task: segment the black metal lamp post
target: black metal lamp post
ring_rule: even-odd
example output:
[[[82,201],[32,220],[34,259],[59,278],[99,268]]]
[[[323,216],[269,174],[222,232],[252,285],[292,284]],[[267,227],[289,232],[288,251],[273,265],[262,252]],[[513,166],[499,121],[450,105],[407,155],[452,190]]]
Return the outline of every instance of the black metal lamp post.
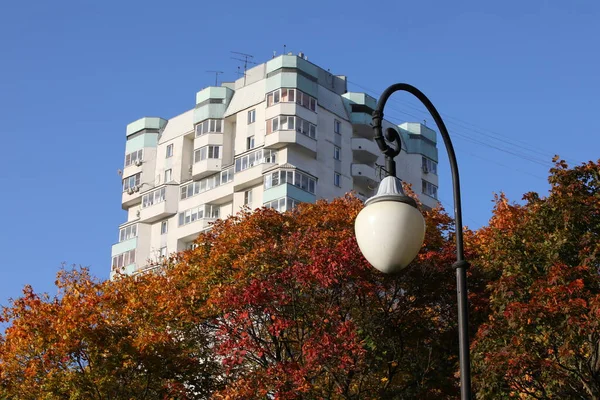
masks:
[[[461,392],[461,400],[471,400],[471,380],[468,326],[468,308],[466,271],[469,265],[464,258],[464,251],[459,174],[454,149],[446,127],[441,117],[431,102],[420,90],[408,84],[400,83],[389,87],[382,94],[373,113],[373,127],[375,134],[374,139],[385,156],[387,175],[380,184],[377,194],[365,202],[366,206],[357,216],[355,230],[358,244],[366,259],[377,269],[386,273],[394,273],[404,268],[414,259],[423,243],[425,228],[424,221],[413,200],[404,195],[400,182],[396,177],[396,168],[394,158],[400,153],[401,145],[399,133],[394,128],[388,128],[385,133],[385,139],[382,131],[383,109],[389,97],[396,91],[403,91],[411,93],[423,103],[433,117],[443,139],[449,158],[453,183],[454,205],[456,232],[456,251],[457,261],[452,265],[456,269],[457,285],[459,341]],[[387,142],[396,144],[393,148]]]

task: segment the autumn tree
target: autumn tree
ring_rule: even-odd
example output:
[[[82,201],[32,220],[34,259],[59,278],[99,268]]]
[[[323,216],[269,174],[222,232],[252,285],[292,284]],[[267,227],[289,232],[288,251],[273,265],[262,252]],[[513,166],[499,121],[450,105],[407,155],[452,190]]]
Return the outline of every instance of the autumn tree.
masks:
[[[245,212],[215,223],[211,230],[198,236],[195,249],[181,253],[159,273],[100,282],[90,277],[86,270],[62,271],[57,282],[59,294],[52,297],[37,294],[30,288],[3,311],[3,321],[10,325],[0,343],[0,394],[13,399],[197,398],[236,399],[449,399],[457,397],[458,350],[455,300],[453,223],[441,208],[426,212],[427,233],[422,251],[414,262],[398,276],[383,275],[371,267],[361,255],[354,237],[354,219],[363,206],[359,199],[349,196],[329,202],[319,201],[282,214],[268,208]]]
[[[355,241],[353,227],[355,217],[363,206],[359,200],[349,196],[329,202],[320,201],[315,204],[303,204],[292,212],[282,213],[267,209],[246,212],[217,223],[197,240],[198,247],[181,255],[178,265],[166,273],[181,284],[179,292],[183,303],[177,307],[186,311],[188,319],[207,318],[214,327],[216,350],[225,367],[226,388],[216,393],[215,398],[340,399],[377,399],[452,398],[456,396],[457,345],[454,271],[450,267],[454,258],[450,218],[439,208],[427,213],[428,231],[424,250],[417,260],[400,276],[386,276],[375,271],[363,258]]]
[[[526,194],[522,205],[512,204],[502,195],[497,197],[492,219],[489,226],[481,229],[477,235],[480,258],[476,260],[492,281],[489,287],[490,315],[480,328],[473,344],[475,381],[478,397],[484,399],[499,399],[515,397],[526,399],[600,399],[600,253],[600,162],[590,162],[570,169],[564,161],[557,161],[550,175],[551,190],[545,198],[533,193]]]
[[[55,297],[35,293],[31,287],[26,287],[22,296],[3,309],[2,320],[9,325],[0,342],[0,394],[11,399],[152,399],[175,398],[183,399],[204,397],[217,388],[218,364],[211,356],[207,332],[199,325],[182,325],[172,313],[169,294],[170,283],[165,277],[157,275],[100,282],[91,277],[86,269],[62,270],[56,282],[59,292]]]

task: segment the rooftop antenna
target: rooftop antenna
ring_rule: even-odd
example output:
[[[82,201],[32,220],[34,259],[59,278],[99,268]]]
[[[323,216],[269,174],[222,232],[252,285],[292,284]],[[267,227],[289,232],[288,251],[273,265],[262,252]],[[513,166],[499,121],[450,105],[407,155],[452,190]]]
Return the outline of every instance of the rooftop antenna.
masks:
[[[283,55],[287,54],[286,53],[286,46],[284,43],[283,48]]]
[[[244,62],[244,87],[246,84],[246,73],[248,64],[254,64],[256,65],[257,63],[251,60],[255,57],[254,56],[249,54],[239,52],[231,51],[231,53],[236,54],[239,56],[237,57],[231,57],[232,59]],[[242,58],[239,57],[244,57]],[[239,66],[238,69],[239,71]]]
[[[204,72],[210,73],[214,73],[215,75],[215,86],[218,86],[218,76],[219,74],[223,74],[225,72],[221,71],[208,70]]]

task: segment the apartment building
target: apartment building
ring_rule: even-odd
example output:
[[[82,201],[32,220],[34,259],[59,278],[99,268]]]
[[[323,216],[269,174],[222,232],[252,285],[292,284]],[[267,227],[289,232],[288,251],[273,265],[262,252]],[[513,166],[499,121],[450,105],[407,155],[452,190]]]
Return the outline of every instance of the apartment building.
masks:
[[[301,202],[314,202],[321,198],[332,199],[351,191],[364,198],[372,196],[382,175],[380,167],[385,162],[373,138],[371,115],[377,100],[364,93],[348,92],[346,77],[335,75],[311,63],[302,55],[281,55],[249,70],[239,80],[198,91],[194,108],[172,118],[145,117],[127,125],[123,177],[122,208],[127,211],[127,220],[119,226],[118,242],[112,246],[112,275],[118,271],[133,274],[149,270],[164,256],[190,247],[199,233],[210,228],[210,222],[236,213],[243,207],[270,207],[280,211],[288,210]],[[436,206],[438,189],[436,133],[420,123],[405,123],[398,126],[402,140],[402,152],[397,158],[398,177],[414,186],[425,206]]]

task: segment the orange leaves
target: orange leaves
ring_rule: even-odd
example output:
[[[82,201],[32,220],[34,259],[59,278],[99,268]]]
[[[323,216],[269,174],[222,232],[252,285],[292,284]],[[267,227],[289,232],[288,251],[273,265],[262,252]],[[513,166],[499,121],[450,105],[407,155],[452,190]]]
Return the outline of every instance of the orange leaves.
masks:
[[[549,180],[552,188],[546,198],[534,193],[525,194],[523,205],[510,204],[503,195],[496,198],[496,205],[490,225],[477,232],[475,243],[480,255],[477,261],[492,280],[488,286],[491,309],[488,323],[481,326],[474,342],[473,351],[477,387],[484,397],[499,397],[508,385],[514,393],[550,398],[599,397],[600,385],[593,382],[595,372],[581,366],[593,364],[593,350],[599,346],[597,303],[600,290],[600,278],[598,274],[598,239],[600,235],[600,204],[598,200],[600,185],[600,162],[589,162],[570,169],[566,163],[556,158]]]
[[[190,345],[198,343],[198,335],[183,336],[177,333],[178,321],[163,313],[162,306],[155,302],[161,290],[168,288],[162,277],[121,278],[115,281],[99,282],[91,278],[86,269],[59,272],[57,282],[60,295],[51,299],[37,296],[30,288],[26,288],[24,297],[15,301],[12,306],[4,310],[5,316],[10,325],[0,346],[1,382],[10,398],[20,398],[19,393],[26,389],[33,398],[59,397],[79,393],[76,398],[103,398],[111,394],[120,398],[146,398],[153,394],[158,398],[178,390],[183,382],[175,384],[173,379],[197,381],[195,374],[201,374],[203,363],[198,362],[199,351]]]

